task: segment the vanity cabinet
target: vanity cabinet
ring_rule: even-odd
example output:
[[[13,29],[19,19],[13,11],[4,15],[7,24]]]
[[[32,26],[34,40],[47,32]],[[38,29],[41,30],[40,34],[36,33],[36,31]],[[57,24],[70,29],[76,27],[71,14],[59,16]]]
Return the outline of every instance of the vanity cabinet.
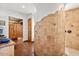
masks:
[[[15,43],[14,42],[10,42],[6,44],[0,44],[0,56],[14,56],[14,47]]]

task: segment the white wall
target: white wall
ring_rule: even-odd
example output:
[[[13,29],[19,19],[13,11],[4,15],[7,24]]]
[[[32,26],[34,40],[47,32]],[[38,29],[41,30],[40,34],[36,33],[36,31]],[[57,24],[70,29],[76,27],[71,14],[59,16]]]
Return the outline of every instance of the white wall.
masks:
[[[9,11],[5,10],[0,10],[0,14],[1,20],[5,20],[6,21],[5,30],[5,36],[7,36],[8,38],[9,34],[8,36],[9,30],[9,25],[8,27],[9,21],[8,17],[11,16],[16,18],[20,18],[23,19],[23,23],[24,21],[23,26],[23,41],[28,40],[28,27],[27,18],[31,16],[31,14],[27,14],[25,15],[14,12]]]
[[[44,3],[38,3],[40,4],[35,4],[36,8],[36,12],[34,18],[35,18],[35,22],[39,21],[44,17],[51,13],[52,13],[56,12],[58,8],[61,3],[46,3],[42,4]]]
[[[28,18],[32,17],[32,14],[27,14],[27,16],[23,18],[23,23],[24,21],[23,26],[23,41],[28,40]]]
[[[67,10],[79,7],[79,3],[66,3],[65,6],[65,10]]]

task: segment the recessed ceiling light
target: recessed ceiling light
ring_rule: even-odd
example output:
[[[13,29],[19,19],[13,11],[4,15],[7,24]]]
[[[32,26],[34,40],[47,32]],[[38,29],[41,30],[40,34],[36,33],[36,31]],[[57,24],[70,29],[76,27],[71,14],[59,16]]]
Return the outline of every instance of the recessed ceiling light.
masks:
[[[25,8],[24,4],[23,6],[22,4],[22,8]]]

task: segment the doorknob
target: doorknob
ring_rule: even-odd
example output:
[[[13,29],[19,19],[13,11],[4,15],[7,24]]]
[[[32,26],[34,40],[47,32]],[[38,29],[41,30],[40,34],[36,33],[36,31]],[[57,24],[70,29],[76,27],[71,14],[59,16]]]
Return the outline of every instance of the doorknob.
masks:
[[[72,33],[72,31],[70,30],[68,30],[67,33]]]

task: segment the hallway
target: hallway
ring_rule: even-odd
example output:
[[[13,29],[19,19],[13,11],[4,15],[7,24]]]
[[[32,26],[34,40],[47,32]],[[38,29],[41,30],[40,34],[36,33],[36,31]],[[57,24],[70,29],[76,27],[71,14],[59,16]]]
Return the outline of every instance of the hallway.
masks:
[[[30,42],[17,42],[15,46],[15,54],[13,55],[18,56],[32,56],[33,55],[32,50],[32,43]]]

